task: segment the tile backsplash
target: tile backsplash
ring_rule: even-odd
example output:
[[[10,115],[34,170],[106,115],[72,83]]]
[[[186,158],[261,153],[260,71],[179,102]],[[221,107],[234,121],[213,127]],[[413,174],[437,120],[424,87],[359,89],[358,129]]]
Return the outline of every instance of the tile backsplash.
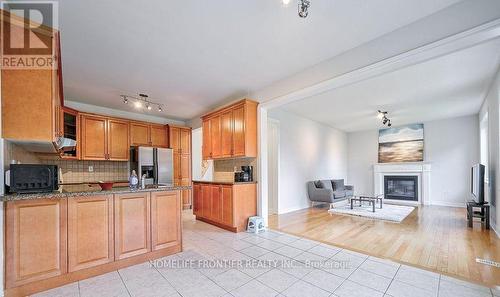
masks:
[[[66,183],[96,182],[99,181],[124,181],[128,180],[128,162],[102,161],[88,161],[43,159],[42,164],[50,164],[57,165],[60,171],[60,183]],[[92,167],[93,172],[89,172],[89,167]]]
[[[234,174],[235,170],[241,170],[241,166],[253,166],[254,170],[254,175],[253,177],[256,181],[256,170],[257,158],[237,158],[239,159],[218,160],[214,160],[214,172],[213,174],[214,180],[221,181],[234,181]]]
[[[37,154],[25,150],[21,147],[6,140],[4,152],[5,169],[8,169],[10,162],[14,160],[23,164],[49,164],[58,166],[60,175],[59,179],[61,183],[81,183],[103,181],[124,181],[128,180],[129,173],[128,166],[128,162],[104,161],[90,161],[68,160],[61,159],[55,155]],[[89,166],[92,166],[93,171],[89,173]]]

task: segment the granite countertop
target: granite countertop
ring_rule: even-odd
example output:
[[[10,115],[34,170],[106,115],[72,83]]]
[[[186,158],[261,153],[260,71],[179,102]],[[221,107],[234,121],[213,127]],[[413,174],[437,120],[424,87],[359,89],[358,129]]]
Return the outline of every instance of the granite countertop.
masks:
[[[104,191],[97,185],[93,184],[81,184],[77,185],[64,185],[60,186],[58,191],[42,193],[18,194],[7,194],[0,197],[1,201],[11,201],[26,200],[45,199],[66,198],[87,196],[89,197],[97,195],[118,194],[122,194],[138,192],[172,191],[177,190],[191,189],[191,186],[176,186],[170,185],[165,187],[151,188],[132,190],[128,187],[114,187],[110,190]]]
[[[248,184],[256,184],[257,182],[258,181],[244,182],[226,181],[214,181],[198,180],[194,180],[191,182],[198,183],[206,183],[213,184],[230,185]]]

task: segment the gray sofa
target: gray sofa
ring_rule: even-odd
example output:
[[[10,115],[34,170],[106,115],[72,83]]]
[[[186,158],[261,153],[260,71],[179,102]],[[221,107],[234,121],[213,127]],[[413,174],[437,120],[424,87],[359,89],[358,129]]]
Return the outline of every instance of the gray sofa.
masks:
[[[344,185],[344,179],[337,179],[335,180],[323,180],[311,181],[307,183],[308,191],[309,198],[314,205],[314,202],[327,203],[332,207],[333,203],[345,200],[349,197],[352,197],[354,194],[354,187],[349,185]]]

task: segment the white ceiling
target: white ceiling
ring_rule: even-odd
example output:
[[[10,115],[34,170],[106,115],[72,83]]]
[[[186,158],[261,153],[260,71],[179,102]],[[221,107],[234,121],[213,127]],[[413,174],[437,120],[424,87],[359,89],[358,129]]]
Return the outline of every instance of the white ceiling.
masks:
[[[500,60],[500,38],[483,44],[379,76],[285,105],[281,107],[286,110],[347,132],[374,129],[382,126],[377,116],[377,109],[386,111],[394,126],[474,114],[478,113],[487,91],[498,68]]]
[[[215,1],[197,0],[168,1],[162,0],[138,1],[109,0],[105,1],[86,1],[59,1],[65,99],[118,109],[131,110],[132,108],[121,103],[119,94],[136,94],[143,91],[167,106],[164,116],[180,119],[190,119],[226,101],[260,89],[270,84],[420,19],[455,3],[460,0],[313,0],[308,19],[301,19],[297,16],[295,0],[286,8],[282,8],[280,0],[219,0]]]

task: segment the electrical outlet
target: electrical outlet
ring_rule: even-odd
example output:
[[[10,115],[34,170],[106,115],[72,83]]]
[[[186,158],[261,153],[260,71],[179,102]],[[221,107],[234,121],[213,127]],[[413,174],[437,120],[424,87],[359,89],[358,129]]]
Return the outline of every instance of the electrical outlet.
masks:
[[[88,172],[93,172],[94,170],[93,166],[88,166]]]

